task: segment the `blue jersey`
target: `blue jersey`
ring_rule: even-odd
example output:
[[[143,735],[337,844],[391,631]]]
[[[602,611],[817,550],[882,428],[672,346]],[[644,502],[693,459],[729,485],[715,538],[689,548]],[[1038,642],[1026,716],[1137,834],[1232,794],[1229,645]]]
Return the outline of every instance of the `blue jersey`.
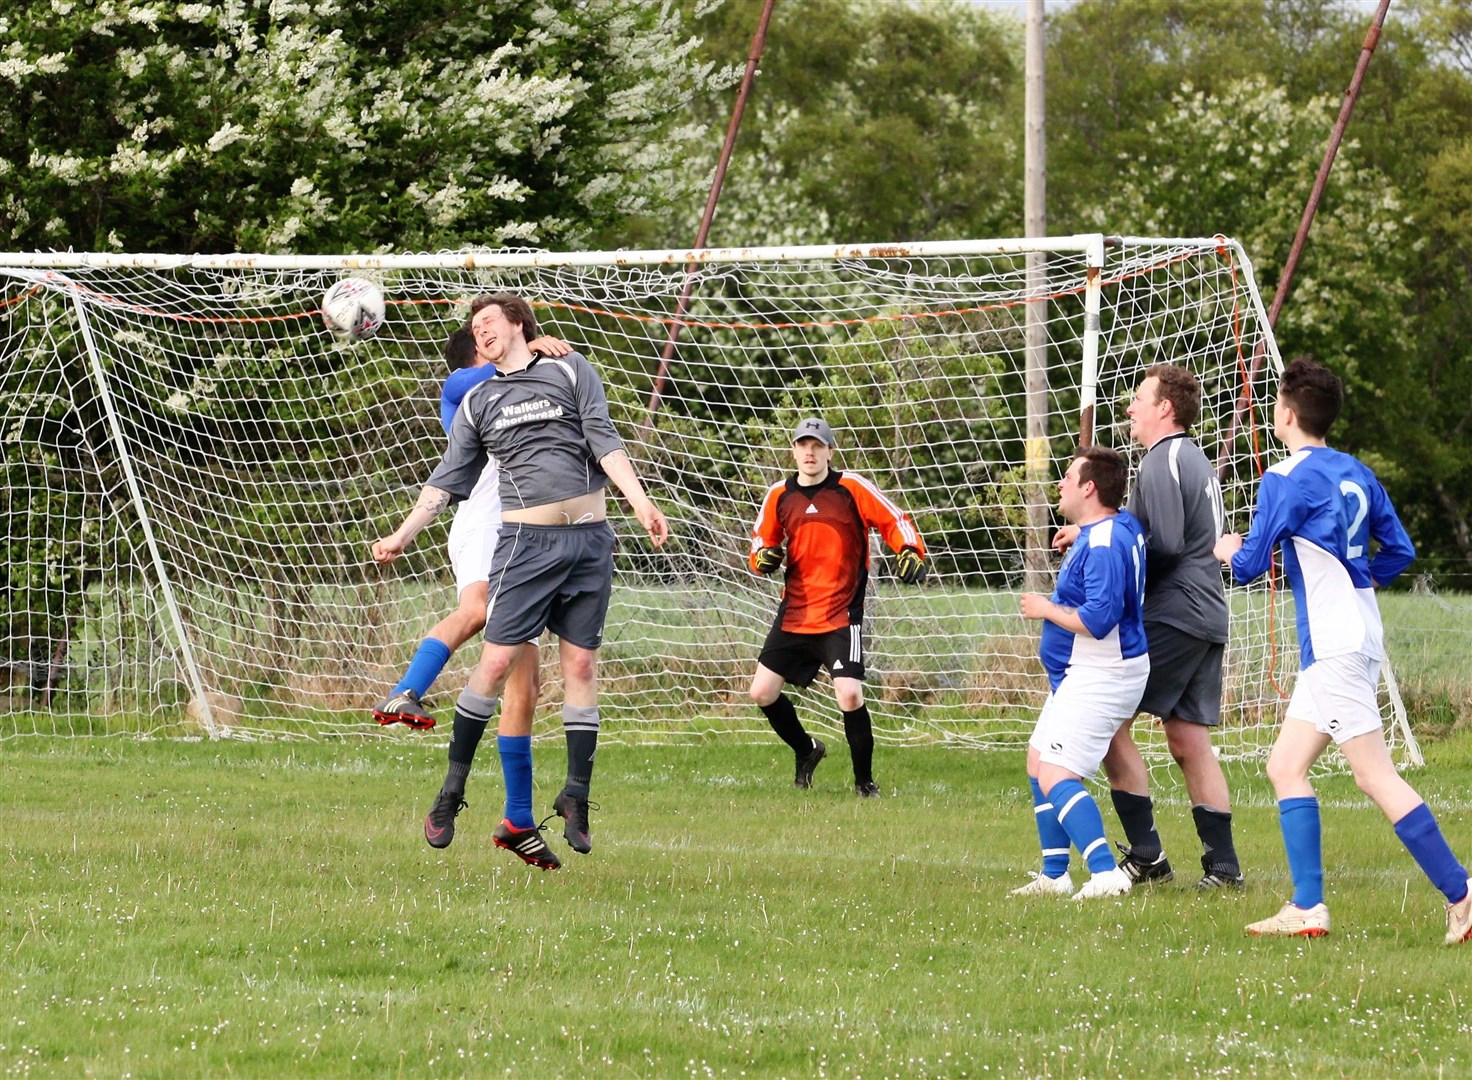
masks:
[[[1052,689],[1056,690],[1071,666],[1106,667],[1146,654],[1147,644],[1142,614],[1147,543],[1140,523],[1130,512],[1123,510],[1082,528],[1076,541],[1070,547],[1059,570],[1057,585],[1051,597],[1054,603],[1075,609],[1092,637],[1078,635],[1047,620],[1043,621],[1040,656]]]
[[[1371,470],[1353,456],[1322,446],[1305,447],[1270,468],[1262,478],[1248,536],[1230,564],[1235,580],[1245,585],[1269,570],[1274,547],[1281,544],[1284,570],[1294,597],[1302,668],[1308,668],[1316,659],[1358,653],[1383,660],[1383,633],[1373,586],[1388,584],[1413,561],[1415,549],[1385,491]],[[1372,559],[1369,553],[1372,539],[1380,546]]]
[[[441,401],[441,419],[443,428],[448,436],[455,415],[461,402],[470,389],[488,379],[493,378],[498,374],[498,370],[492,363],[478,366],[460,368],[449,375],[443,387]]]

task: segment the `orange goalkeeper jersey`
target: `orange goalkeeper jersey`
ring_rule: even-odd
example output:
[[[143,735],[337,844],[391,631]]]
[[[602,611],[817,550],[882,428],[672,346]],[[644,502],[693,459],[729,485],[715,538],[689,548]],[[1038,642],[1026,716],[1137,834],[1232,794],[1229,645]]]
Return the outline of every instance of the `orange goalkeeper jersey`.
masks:
[[[866,479],[856,474],[831,470],[822,483],[809,487],[799,486],[796,474],[769,488],[754,528],[749,563],[755,571],[757,552],[786,543],[786,576],[778,617],[779,628],[788,632],[817,634],[861,624],[868,573],[868,529],[875,528],[894,551],[910,546],[925,554],[924,542],[910,519]]]

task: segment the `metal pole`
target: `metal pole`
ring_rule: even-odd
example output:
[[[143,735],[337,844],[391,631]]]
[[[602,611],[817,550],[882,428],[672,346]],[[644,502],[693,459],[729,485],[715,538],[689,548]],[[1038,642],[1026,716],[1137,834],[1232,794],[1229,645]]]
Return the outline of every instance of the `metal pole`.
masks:
[[[1027,522],[1024,543],[1024,590],[1046,592],[1050,571],[1048,528],[1050,505],[1046,488],[1049,472],[1047,338],[1047,266],[1045,253],[1033,251],[1026,256],[1026,278],[1029,301],[1025,306],[1025,497]],[[1044,0],[1028,0],[1026,11],[1025,47],[1025,121],[1024,232],[1027,237],[1043,237],[1047,233],[1045,120],[1046,116]]]
[[[89,320],[79,294],[74,293],[72,299],[79,322],[92,373],[117,450],[124,477],[158,578],[160,592],[179,645],[182,663],[196,698],[207,733],[212,738],[219,738],[220,730],[215,720],[161,553],[153,532],[151,523],[132,464]]]
[[[729,162],[759,61],[764,50],[766,35],[776,0],[765,0],[756,31],[751,41],[745,69],[703,214],[693,246],[697,250],[705,246]],[[685,279],[651,390],[645,427],[652,428],[671,361],[674,355],[680,327],[694,288],[696,264],[690,261],[685,267]]]

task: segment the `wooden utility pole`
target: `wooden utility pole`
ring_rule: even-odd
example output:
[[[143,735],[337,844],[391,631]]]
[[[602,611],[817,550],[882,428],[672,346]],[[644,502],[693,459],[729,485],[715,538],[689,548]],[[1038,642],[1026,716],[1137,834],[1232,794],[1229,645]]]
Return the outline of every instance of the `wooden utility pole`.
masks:
[[[1049,592],[1048,524],[1050,519],[1049,476],[1047,337],[1047,264],[1042,251],[1027,254],[1027,291],[1030,299],[1025,306],[1025,374],[1026,420],[1024,497],[1026,502],[1027,525],[1024,540],[1024,590]],[[1025,125],[1024,228],[1026,237],[1043,237],[1047,235],[1045,118],[1046,114],[1044,0],[1027,0],[1025,40]]]

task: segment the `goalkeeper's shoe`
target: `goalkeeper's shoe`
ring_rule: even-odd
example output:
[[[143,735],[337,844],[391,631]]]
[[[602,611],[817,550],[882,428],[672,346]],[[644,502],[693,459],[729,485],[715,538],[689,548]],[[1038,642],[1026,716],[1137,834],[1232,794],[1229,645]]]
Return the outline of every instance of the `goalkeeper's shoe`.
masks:
[[[426,730],[436,726],[436,719],[425,712],[418,693],[409,688],[390,695],[373,708],[373,716],[380,725],[388,725],[400,721],[413,729]]]
[[[449,846],[453,839],[455,827],[454,822],[458,813],[468,805],[460,794],[441,790],[425,820],[424,829],[426,841],[433,847],[442,849]]]
[[[1300,908],[1289,902],[1274,916],[1248,925],[1245,929],[1248,934],[1255,936],[1289,936],[1320,937],[1330,933],[1330,916],[1327,908],[1322,902],[1307,909]]]
[[[1167,882],[1173,879],[1174,873],[1163,851],[1153,856],[1143,856],[1135,852],[1133,848],[1115,843],[1121,854],[1117,867],[1128,877],[1132,884],[1141,884],[1159,882]]]
[[[1195,886],[1198,890],[1208,890],[1228,888],[1241,888],[1244,884],[1244,875],[1236,864],[1212,863],[1209,856],[1203,856],[1201,860],[1204,873]]]
[[[1071,898],[1076,901],[1125,895],[1130,891],[1133,881],[1125,871],[1117,867],[1110,870],[1094,873]]]
[[[1048,877],[1041,873],[1035,872],[1032,880],[1026,884],[1010,891],[1009,895],[1024,897],[1068,897],[1073,895],[1074,889],[1071,877],[1066,870],[1062,875],[1056,878]]]
[[[1456,945],[1472,940],[1472,879],[1468,879],[1468,895],[1461,901],[1447,906],[1447,930],[1445,941],[1446,945]]]
[[[558,869],[562,863],[540,836],[541,826],[535,826],[525,829],[518,829],[504,818],[493,832],[492,837],[494,845],[508,850],[527,863],[545,870]]]
[[[877,784],[872,780],[856,782],[855,787],[857,796],[861,798],[877,798],[881,797],[881,790]]]
[[[590,805],[587,798],[576,796],[563,789],[553,802],[553,809],[555,815],[564,819],[563,835],[569,845],[577,852],[585,854],[591,852],[591,842],[588,812]]]
[[[814,770],[827,754],[826,745],[820,740],[812,738],[812,750],[805,755],[796,755],[794,786],[800,788],[812,788]]]

